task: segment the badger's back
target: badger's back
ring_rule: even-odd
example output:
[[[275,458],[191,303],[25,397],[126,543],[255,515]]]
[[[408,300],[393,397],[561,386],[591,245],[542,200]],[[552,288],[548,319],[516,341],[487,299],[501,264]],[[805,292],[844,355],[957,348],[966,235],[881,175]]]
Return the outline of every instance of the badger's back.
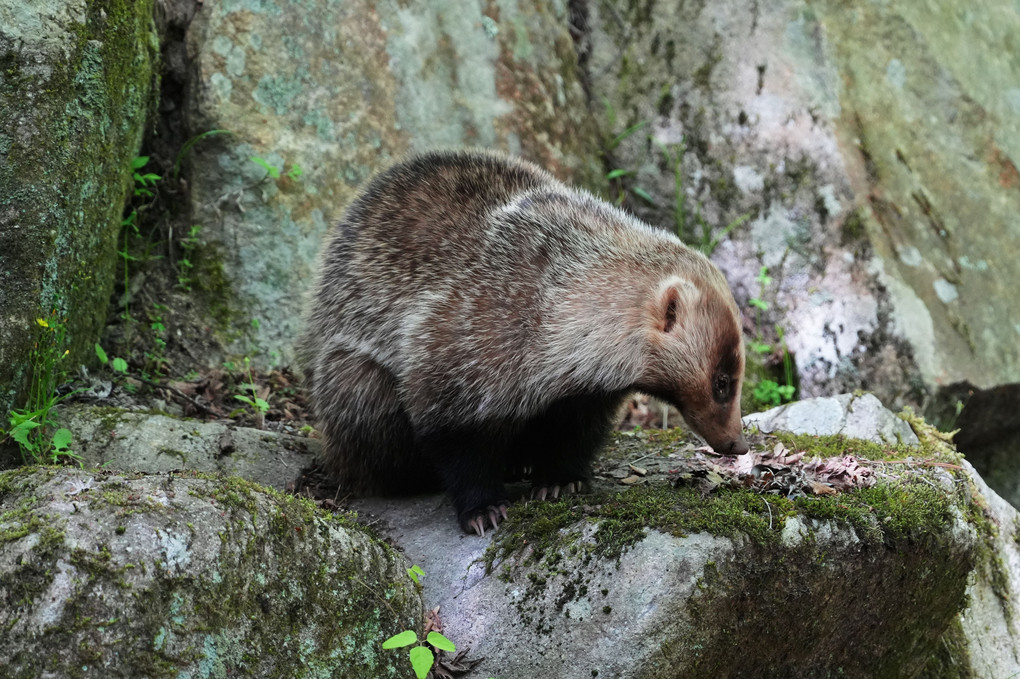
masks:
[[[532,165],[493,154],[460,152],[421,154],[376,176],[329,233],[323,253],[305,332],[299,343],[299,356],[309,382],[314,382],[315,360],[329,341],[355,341],[389,366],[399,360],[399,338],[407,328],[406,321],[427,306],[456,274],[477,266],[485,237],[483,225],[487,214],[520,193],[556,183],[547,173]]]
[[[532,164],[491,153],[427,153],[395,166],[374,179],[332,231],[323,258],[321,273],[301,350],[306,376],[313,389],[318,365],[333,344],[355,348],[394,374],[416,422],[448,417],[521,417],[562,395],[588,391],[616,391],[628,387],[641,365],[642,302],[666,275],[699,266],[699,258],[672,236],[651,228],[585,192],[569,188]]]

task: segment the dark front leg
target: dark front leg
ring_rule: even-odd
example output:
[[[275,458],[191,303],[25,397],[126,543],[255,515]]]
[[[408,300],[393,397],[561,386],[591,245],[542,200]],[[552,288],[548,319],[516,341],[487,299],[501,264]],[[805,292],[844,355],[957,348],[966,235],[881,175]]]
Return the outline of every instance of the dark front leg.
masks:
[[[433,462],[446,490],[453,502],[462,529],[483,536],[486,528],[496,528],[500,520],[505,519],[508,503],[502,481],[508,438],[497,433],[482,432],[474,430],[451,430],[432,433],[422,437],[420,443],[424,452]]]
[[[579,490],[590,481],[592,462],[605,444],[609,434],[614,426],[624,394],[570,396],[554,403],[545,412],[529,421],[511,446],[511,464],[531,466],[534,494],[543,500],[548,494],[555,497],[562,491]]]

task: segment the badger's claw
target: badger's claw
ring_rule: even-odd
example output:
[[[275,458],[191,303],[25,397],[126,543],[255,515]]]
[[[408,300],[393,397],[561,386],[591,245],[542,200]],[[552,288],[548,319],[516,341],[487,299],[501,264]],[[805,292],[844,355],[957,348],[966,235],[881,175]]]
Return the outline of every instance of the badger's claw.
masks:
[[[562,486],[558,484],[550,486],[541,486],[533,488],[531,495],[532,499],[544,500],[548,498],[555,500],[560,498],[561,494],[565,497],[582,491],[583,486],[583,482],[579,481],[572,481]]]
[[[507,519],[507,507],[504,503],[497,506],[491,505],[484,510],[480,510],[465,522],[465,530],[468,532],[473,532],[480,537],[484,537],[486,526],[486,519],[493,530],[497,528],[500,521]]]
[[[476,533],[480,537],[484,537],[484,522],[481,516],[476,516],[468,521],[468,525],[472,531]]]

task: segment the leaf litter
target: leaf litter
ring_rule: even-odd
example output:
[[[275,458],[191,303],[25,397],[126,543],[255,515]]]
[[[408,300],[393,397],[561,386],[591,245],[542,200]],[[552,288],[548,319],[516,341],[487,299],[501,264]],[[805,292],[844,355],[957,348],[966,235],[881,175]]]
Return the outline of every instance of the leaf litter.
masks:
[[[677,465],[666,473],[672,486],[693,485],[706,494],[720,487],[751,489],[763,494],[781,495],[789,498],[830,495],[873,486],[880,476],[888,475],[879,469],[886,465],[903,464],[954,466],[941,463],[927,463],[911,459],[901,460],[869,460],[852,455],[806,458],[806,451],[792,451],[782,441],[771,442],[738,456],[723,456],[706,447],[689,447],[668,457]]]

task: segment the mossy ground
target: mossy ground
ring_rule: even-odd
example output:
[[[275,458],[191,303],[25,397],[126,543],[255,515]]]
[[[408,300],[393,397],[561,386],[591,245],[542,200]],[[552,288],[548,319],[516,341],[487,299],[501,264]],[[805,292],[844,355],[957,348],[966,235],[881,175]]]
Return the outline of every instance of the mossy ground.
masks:
[[[660,486],[613,490],[600,489],[594,494],[551,502],[515,505],[486,556],[489,567],[526,545],[532,550],[533,558],[538,559],[548,550],[562,549],[569,541],[560,531],[583,520],[598,524],[592,557],[617,559],[626,548],[652,529],[678,536],[699,532],[728,537],[742,535],[763,546],[778,542],[788,516],[824,521],[834,520],[851,526],[867,543],[878,544],[941,535],[963,497],[928,480],[926,471],[953,469],[961,458],[944,435],[908,411],[905,415],[920,434],[921,445],[887,445],[841,436],[813,436],[778,432],[767,439],[772,446],[778,440],[792,451],[806,451],[806,458],[848,456],[884,463],[879,466],[892,472],[876,485],[830,496],[787,497],[722,487],[707,495],[697,488]],[[684,428],[615,434],[602,459],[619,461],[661,459],[692,441]]]

